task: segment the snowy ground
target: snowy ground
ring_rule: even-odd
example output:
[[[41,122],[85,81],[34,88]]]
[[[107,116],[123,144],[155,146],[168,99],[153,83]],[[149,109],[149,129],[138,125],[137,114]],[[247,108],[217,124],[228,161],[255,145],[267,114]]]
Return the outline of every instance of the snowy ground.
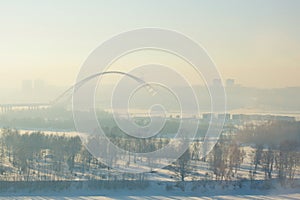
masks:
[[[277,185],[271,190],[250,189],[249,183],[245,183],[242,189],[233,189],[232,185],[229,189],[223,189],[217,186],[213,189],[209,188],[209,184],[204,188],[201,186],[193,190],[191,184],[187,186],[184,192],[179,188],[174,186],[178,180],[174,172],[167,169],[160,169],[152,173],[148,173],[144,179],[154,182],[155,183],[143,190],[137,190],[136,188],[133,190],[127,189],[113,190],[81,190],[71,189],[58,193],[41,191],[36,193],[22,192],[15,193],[11,191],[2,193],[0,193],[0,200],[3,199],[158,199],[164,199],[168,200],[173,199],[235,199],[263,199],[272,200],[281,199],[300,200],[300,187],[297,189],[284,189]],[[246,156],[240,169],[238,175],[239,179],[248,177],[252,162],[254,149],[249,146],[244,146],[243,149],[246,153]],[[204,180],[207,173],[211,173],[208,163],[197,161],[192,161],[191,164],[193,170],[197,172],[197,180]],[[7,160],[1,165],[14,172],[14,167]],[[264,173],[259,171],[256,175],[256,180],[260,180],[264,179]],[[106,169],[101,169],[103,173],[97,168],[94,169],[98,172],[98,176],[106,175],[107,173]],[[95,177],[97,173],[93,173],[93,169],[85,172],[89,177]],[[78,180],[85,180],[84,176],[80,177],[80,170],[75,169]],[[193,181],[193,177],[187,177],[185,181]],[[169,184],[173,184],[172,188],[168,190],[166,186]],[[67,180],[68,177],[64,175],[64,177],[59,177],[63,180]],[[298,170],[296,173],[296,178],[300,179]],[[42,160],[40,164],[42,170],[44,166]],[[75,177],[69,177],[72,181]],[[40,171],[41,174],[44,171]]]
[[[300,193],[292,193],[290,194],[279,194],[275,195],[271,194],[263,195],[265,194],[252,194],[242,195],[244,194],[236,195],[212,195],[208,196],[184,195],[177,194],[173,195],[172,194],[168,195],[147,195],[125,194],[121,195],[115,194],[103,194],[95,195],[73,196],[37,196],[13,196],[15,195],[10,196],[0,197],[0,199],[35,199],[39,200],[48,199],[48,200],[53,199],[65,199],[69,200],[74,199],[82,200],[87,199],[122,199],[126,200],[126,199],[130,200],[149,199],[156,199],[169,200],[174,199],[178,200],[183,199],[194,200],[199,199],[203,199],[207,200],[212,199],[237,200],[245,199],[266,200],[280,200],[284,199],[293,200],[300,199]]]
[[[255,189],[250,189],[248,184],[245,184],[242,188],[236,189],[231,188],[223,189],[217,186],[213,189],[204,189],[200,187],[195,190],[191,190],[191,184],[187,186],[185,191],[183,191],[179,188],[175,187],[170,190],[166,190],[166,183],[161,183],[153,182],[150,186],[145,189],[119,189],[115,190],[113,189],[109,190],[105,189],[97,190],[92,190],[82,189],[78,190],[74,188],[59,192],[39,191],[31,193],[27,192],[21,192],[13,193],[15,192],[0,193],[0,199],[40,199],[38,200],[47,199],[69,199],[67,200],[76,199],[128,199],[132,200],[147,199],[161,199],[166,200],[177,199],[175,200],[184,199],[188,199],[192,200],[201,199],[233,199],[231,200],[240,199],[265,199],[269,200],[286,199],[293,200],[300,199],[300,189],[298,188],[291,189],[283,188],[278,185],[274,185],[274,189],[267,190]]]

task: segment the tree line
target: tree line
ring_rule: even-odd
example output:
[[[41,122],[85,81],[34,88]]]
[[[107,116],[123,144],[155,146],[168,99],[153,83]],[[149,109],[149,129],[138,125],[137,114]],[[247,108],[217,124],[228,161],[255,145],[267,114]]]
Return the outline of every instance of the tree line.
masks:
[[[189,149],[185,152],[173,163],[166,167],[175,177],[179,181],[207,179],[208,180],[227,181],[247,179],[252,180],[260,179],[269,180],[274,178],[278,178],[282,184],[292,183],[299,174],[300,160],[300,127],[299,122],[269,122],[269,123],[257,125],[254,124],[245,126],[241,129],[237,129],[235,134],[222,134],[212,151],[204,158],[200,157],[201,151],[201,139],[192,142]],[[115,171],[92,156],[82,143],[78,136],[72,137],[64,135],[46,134],[39,132],[21,134],[17,130],[9,129],[2,129],[0,140],[0,180],[26,181],[43,180],[76,180],[77,178],[81,180],[116,180],[120,179],[133,180],[142,180],[146,179],[146,174],[119,174]],[[168,144],[169,138],[159,138],[137,139],[128,136],[120,137],[119,129],[117,127],[105,130],[110,133],[110,140],[121,148],[141,153],[154,151]],[[205,173],[201,175],[199,167],[208,166],[204,169]],[[250,151],[246,151],[247,147]]]

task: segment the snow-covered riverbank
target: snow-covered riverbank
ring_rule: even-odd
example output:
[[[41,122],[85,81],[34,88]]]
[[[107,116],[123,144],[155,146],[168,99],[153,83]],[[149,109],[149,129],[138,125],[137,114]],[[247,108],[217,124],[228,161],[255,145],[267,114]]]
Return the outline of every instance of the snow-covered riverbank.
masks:
[[[195,182],[186,182],[184,185],[184,190],[181,184],[166,182],[154,182],[147,183],[144,188],[136,182],[127,184],[125,182],[123,189],[117,189],[113,187],[113,181],[108,184],[110,188],[104,186],[98,187],[96,183],[94,185],[77,182],[73,182],[70,186],[63,189],[58,188],[54,190],[44,189],[34,190],[34,188],[29,189],[11,188],[12,189],[0,192],[0,199],[294,199],[300,199],[300,188],[288,188],[282,187],[278,182],[273,182],[271,189],[253,188],[252,189],[250,181],[243,182],[241,186],[236,187],[231,183],[227,184],[216,182],[209,182],[204,186],[202,181],[200,185]],[[257,184],[265,184],[262,182],[257,182]]]

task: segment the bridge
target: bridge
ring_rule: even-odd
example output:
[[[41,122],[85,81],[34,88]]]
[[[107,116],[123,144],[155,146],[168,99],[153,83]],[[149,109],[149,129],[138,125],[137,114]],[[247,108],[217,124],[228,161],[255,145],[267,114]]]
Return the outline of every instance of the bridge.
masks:
[[[18,104],[0,104],[0,110],[3,114],[4,113],[17,109],[30,110],[35,110],[43,108],[46,108],[50,106],[52,104],[46,103],[20,103]]]
[[[119,71],[105,71],[107,72],[102,72],[91,75],[83,79],[70,87],[56,98],[54,100],[47,103],[28,103],[4,104],[0,104],[0,111],[3,113],[18,109],[27,110],[37,110],[43,108],[47,108],[52,107],[56,105],[63,99],[66,97],[71,97],[73,92],[75,92],[83,85],[87,82],[95,78],[105,75],[112,74],[116,74],[126,76],[138,82],[139,83],[144,84],[146,88],[150,93],[154,93],[155,91],[150,85],[143,80],[131,74]]]

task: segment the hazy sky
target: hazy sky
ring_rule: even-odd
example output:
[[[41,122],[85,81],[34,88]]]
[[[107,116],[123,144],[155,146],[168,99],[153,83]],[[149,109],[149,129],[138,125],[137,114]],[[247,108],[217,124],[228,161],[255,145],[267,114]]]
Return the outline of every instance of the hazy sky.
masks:
[[[142,27],[158,27],[176,30],[189,36],[204,46],[217,65],[224,79],[235,78],[241,85],[265,88],[275,87],[300,86],[300,0],[246,0],[194,1],[154,0],[104,1],[96,0],[82,1],[71,0],[27,1],[0,0],[0,88],[11,87],[19,87],[22,79],[44,79],[51,84],[60,85],[71,85],[74,81],[82,63],[93,49],[106,39],[121,32]]]

